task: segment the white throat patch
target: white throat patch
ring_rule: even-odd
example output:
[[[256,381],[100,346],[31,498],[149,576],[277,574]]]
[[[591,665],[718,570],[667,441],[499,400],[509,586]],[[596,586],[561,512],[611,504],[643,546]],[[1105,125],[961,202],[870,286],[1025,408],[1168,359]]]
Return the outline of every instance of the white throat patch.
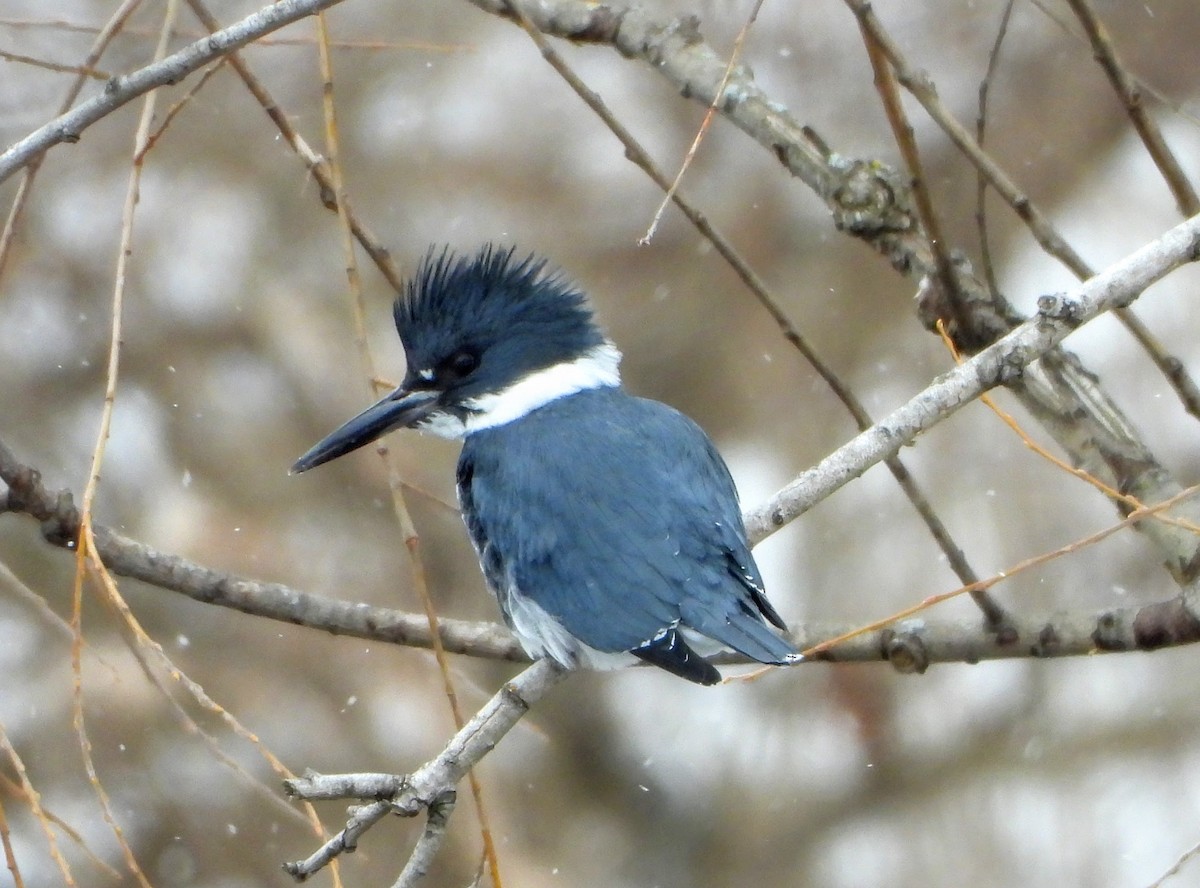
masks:
[[[441,412],[434,414],[419,425],[419,430],[452,439],[462,438],[474,432],[507,424],[559,398],[588,389],[618,386],[620,382],[619,366],[621,354],[611,342],[605,342],[573,361],[556,364],[528,375],[501,391],[482,395],[464,403],[469,413],[464,421],[449,413]]]
[[[464,434],[503,425],[518,419],[556,399],[588,389],[618,386],[620,382],[619,365],[622,355],[611,342],[605,342],[574,361],[556,364],[526,376],[506,389],[477,397],[464,405],[472,411],[465,423]]]
[[[501,391],[482,395],[463,404],[469,411],[464,422],[452,414],[444,412],[435,413],[420,424],[417,429],[445,438],[459,439],[474,432],[507,424],[559,398],[589,389],[618,386],[620,382],[619,365],[622,355],[612,343],[607,341],[573,361],[559,363],[528,375]]]

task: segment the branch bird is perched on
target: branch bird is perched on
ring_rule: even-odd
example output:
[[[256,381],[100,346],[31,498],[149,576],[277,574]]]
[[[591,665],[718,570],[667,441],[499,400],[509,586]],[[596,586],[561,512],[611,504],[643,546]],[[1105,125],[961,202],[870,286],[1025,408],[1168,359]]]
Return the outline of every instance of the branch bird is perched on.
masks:
[[[708,437],[693,421],[662,403],[631,396],[620,388],[619,353],[595,325],[583,294],[532,257],[516,260],[512,251],[488,246],[469,258],[431,250],[395,307],[395,321],[407,356],[407,372],[400,387],[329,435],[295,463],[293,473],[303,472],[364,445],[397,428],[410,427],[465,441],[456,474],[463,516],[487,580],[511,629],[531,658],[549,657],[566,667],[612,668],[642,659],[696,683],[716,684],[721,674],[700,655],[730,648],[762,663],[785,664],[800,659],[794,647],[767,626],[786,627],[768,600],[748,545],[732,476]]]

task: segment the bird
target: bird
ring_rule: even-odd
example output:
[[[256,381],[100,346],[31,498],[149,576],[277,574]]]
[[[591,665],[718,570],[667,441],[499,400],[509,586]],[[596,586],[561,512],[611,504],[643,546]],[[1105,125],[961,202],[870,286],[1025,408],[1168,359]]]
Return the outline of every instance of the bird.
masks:
[[[394,318],[407,362],[400,386],[325,437],[296,461],[290,472],[299,474],[355,450],[398,428],[411,428],[463,442],[455,479],[461,513],[487,583],[508,626],[531,659],[550,658],[566,669],[614,669],[644,661],[700,685],[717,684],[722,675],[705,657],[729,649],[765,664],[790,665],[802,657],[783,635],[787,626],[765,595],[763,580],[751,553],[732,476],[711,440],[694,421],[666,404],[628,394],[620,384],[620,352],[598,327],[584,293],[543,258],[517,255],[515,248],[487,244],[471,255],[430,247],[394,306]]]

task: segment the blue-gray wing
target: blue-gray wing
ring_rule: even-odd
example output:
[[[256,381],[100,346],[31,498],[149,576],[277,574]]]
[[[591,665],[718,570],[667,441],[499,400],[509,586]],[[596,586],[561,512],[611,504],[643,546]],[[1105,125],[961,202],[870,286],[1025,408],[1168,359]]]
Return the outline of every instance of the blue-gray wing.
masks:
[[[466,441],[459,467],[459,490],[466,521],[489,583],[505,608],[514,590],[556,620],[572,636],[600,652],[628,651],[698,681],[709,681],[717,674],[692,654],[680,633],[687,628],[762,662],[781,662],[796,651],[764,623],[785,626],[764,596],[761,578],[747,545],[736,492],[727,468],[704,432],[687,417],[659,402],[633,398],[617,389],[598,389],[558,400],[508,425],[475,433]]]

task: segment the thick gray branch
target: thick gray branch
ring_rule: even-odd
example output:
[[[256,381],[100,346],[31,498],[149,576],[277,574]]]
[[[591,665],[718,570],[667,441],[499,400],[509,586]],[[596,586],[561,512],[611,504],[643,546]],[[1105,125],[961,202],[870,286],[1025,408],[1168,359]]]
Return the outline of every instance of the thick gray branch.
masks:
[[[1023,656],[1056,657],[1107,651],[1148,650],[1200,640],[1200,626],[1181,599],[1102,611],[1016,617],[1001,637],[976,620],[922,620],[854,637],[823,657],[843,661],[890,661],[901,671],[919,671],[932,662],[966,662]],[[432,643],[426,616],[313,595],[280,584],[266,583],[212,570],[174,555],[163,553],[100,526],[94,529],[100,556],[112,571],[207,603],[322,631],[395,644],[428,648]],[[0,440],[0,478],[9,488],[0,494],[0,511],[23,512],[41,521],[44,538],[55,545],[71,549],[79,531],[79,516],[67,491],[47,491],[35,470],[20,463]],[[443,647],[450,652],[491,659],[528,661],[508,629],[495,624],[440,618],[438,630]],[[853,626],[809,623],[795,628],[791,635],[801,649],[847,633]],[[719,657],[717,663],[741,662],[730,657]]]

